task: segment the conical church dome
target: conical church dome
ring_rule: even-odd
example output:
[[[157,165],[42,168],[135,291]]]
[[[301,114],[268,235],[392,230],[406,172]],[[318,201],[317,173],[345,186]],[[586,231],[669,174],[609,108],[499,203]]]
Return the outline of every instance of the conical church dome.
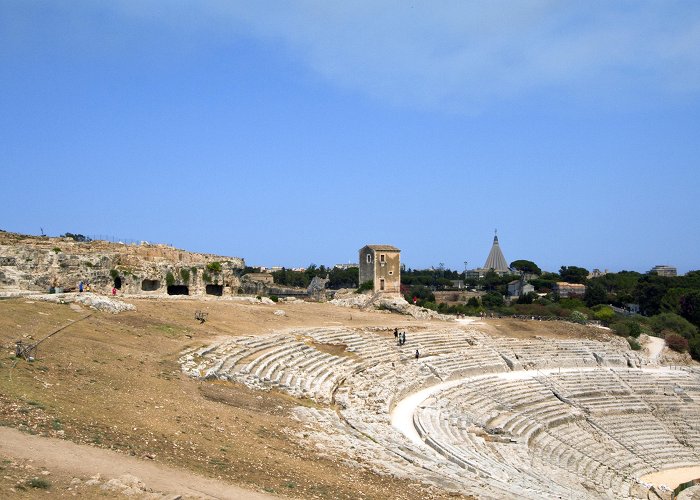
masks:
[[[498,240],[497,235],[494,236],[493,244],[486,261],[484,268],[485,270],[493,269],[494,271],[504,273],[510,271],[507,263],[500,248]]]

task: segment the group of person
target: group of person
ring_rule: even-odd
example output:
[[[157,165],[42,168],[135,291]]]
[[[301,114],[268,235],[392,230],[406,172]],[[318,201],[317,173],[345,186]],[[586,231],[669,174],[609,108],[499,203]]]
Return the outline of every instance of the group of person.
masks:
[[[81,293],[85,291],[85,292],[89,292],[92,290],[89,281],[80,281],[78,285],[79,292]],[[112,287],[111,294],[112,292],[112,296],[116,296],[117,292],[117,288],[116,287]]]
[[[403,332],[399,332],[397,327],[394,330],[394,336],[396,340],[398,345],[401,346],[405,345],[406,341],[406,335],[405,331]],[[418,349],[416,349],[415,354],[415,358],[419,360],[420,354],[420,353]]]
[[[394,336],[397,341],[397,344],[400,346],[404,345],[406,341],[406,335],[405,331],[403,332],[399,332],[397,327],[394,330]]]

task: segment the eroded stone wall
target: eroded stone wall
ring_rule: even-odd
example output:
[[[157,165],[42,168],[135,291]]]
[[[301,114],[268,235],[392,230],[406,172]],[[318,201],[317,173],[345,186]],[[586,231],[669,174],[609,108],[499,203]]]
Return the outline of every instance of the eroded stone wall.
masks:
[[[118,285],[119,293],[138,294],[166,294],[169,286],[187,287],[188,295],[205,295],[207,285],[221,285],[223,295],[237,294],[240,287],[240,274],[245,266],[243,258],[189,252],[164,245],[153,245],[146,243],[130,245],[101,241],[77,242],[69,238],[36,237],[4,232],[0,232],[0,290],[46,292],[53,288],[60,288],[66,291],[77,290],[81,281],[96,292],[109,293],[114,285]]]

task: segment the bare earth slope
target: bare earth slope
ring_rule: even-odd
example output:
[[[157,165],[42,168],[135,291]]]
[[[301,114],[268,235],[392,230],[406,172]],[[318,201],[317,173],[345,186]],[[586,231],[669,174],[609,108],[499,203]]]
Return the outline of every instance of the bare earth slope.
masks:
[[[347,324],[353,326],[417,327],[419,322],[380,312],[362,312],[323,304],[293,303],[270,306],[218,301],[175,300],[132,300],[137,309],[116,315],[100,312],[65,329],[41,345],[36,362],[16,361],[13,354],[15,340],[39,340],[52,331],[85,316],[88,311],[72,305],[44,303],[22,298],[0,301],[0,425],[43,436],[55,437],[180,469],[262,492],[300,498],[435,498],[451,496],[419,483],[374,474],[369,467],[350,466],[338,458],[320,456],[312,444],[290,437],[304,432],[302,425],[291,417],[294,406],[317,404],[274,392],[257,392],[232,383],[194,381],[181,373],[177,360],[183,349],[205,345],[224,335],[250,335],[299,327]],[[0,477],[0,497],[22,494],[22,483],[32,474],[22,468],[26,463],[5,450]],[[49,467],[52,491],[67,493],[71,474],[59,480],[60,472]],[[195,310],[208,311],[208,321],[202,325],[193,319]],[[84,481],[90,478],[82,468],[71,473]],[[273,314],[281,308],[286,316]]]
[[[119,477],[129,474],[138,478],[150,488],[159,492],[183,495],[190,497],[242,499],[259,500],[275,498],[271,495],[259,493],[193,474],[171,467],[138,459],[109,450],[83,445],[78,445],[66,440],[33,436],[13,429],[0,427],[0,455],[29,460],[36,466],[45,469],[68,473],[73,476],[91,477],[98,474],[104,477]]]

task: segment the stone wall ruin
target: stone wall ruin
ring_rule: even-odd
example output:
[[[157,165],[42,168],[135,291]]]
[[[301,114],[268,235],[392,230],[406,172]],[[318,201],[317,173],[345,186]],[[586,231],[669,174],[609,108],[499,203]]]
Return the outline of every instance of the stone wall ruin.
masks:
[[[239,293],[240,276],[246,264],[242,258],[188,252],[165,245],[154,245],[145,243],[130,245],[101,241],[77,242],[70,238],[35,237],[0,231],[0,292],[14,292],[31,291],[45,293],[58,288],[68,292],[78,290],[81,281],[93,291],[110,295],[113,286],[123,294],[167,294],[171,292],[176,294],[225,296]]]

